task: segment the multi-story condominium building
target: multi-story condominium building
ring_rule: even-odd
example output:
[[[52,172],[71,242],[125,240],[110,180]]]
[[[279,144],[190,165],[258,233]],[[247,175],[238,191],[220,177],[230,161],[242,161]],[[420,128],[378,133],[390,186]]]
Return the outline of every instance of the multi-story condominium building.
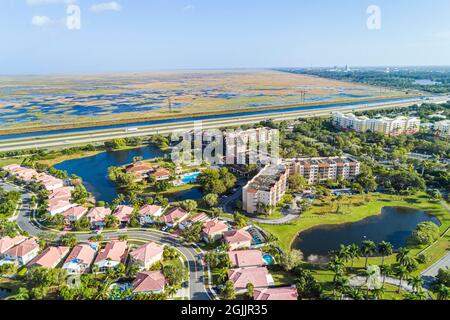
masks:
[[[389,136],[410,135],[417,133],[420,129],[420,119],[415,117],[406,117],[402,116],[394,118],[389,118],[385,117],[373,119],[364,116],[362,117],[358,117],[353,114],[344,114],[336,111],[333,115],[333,123],[335,126],[345,130],[352,130],[358,132],[365,132],[369,131],[376,132]]]
[[[276,206],[285,194],[287,190],[288,169],[283,165],[267,165],[263,170],[250,181],[243,189],[243,209],[249,213],[261,212],[261,205],[268,206]]]
[[[305,178],[309,184],[316,184],[328,180],[350,180],[356,177],[360,172],[360,163],[355,159],[348,157],[331,157],[327,158],[308,158],[286,159],[285,162],[290,174],[299,174]]]
[[[259,128],[255,129],[251,129],[243,131],[229,132],[225,132],[224,136],[225,152],[226,164],[247,164],[249,152],[256,151],[260,151],[265,154],[267,154],[269,150],[268,149],[262,150],[261,147],[267,146],[272,142],[277,133],[277,130],[268,128]]]
[[[450,137],[450,120],[445,120],[443,121],[442,121],[435,123],[434,128],[434,130],[437,136],[444,137]]]

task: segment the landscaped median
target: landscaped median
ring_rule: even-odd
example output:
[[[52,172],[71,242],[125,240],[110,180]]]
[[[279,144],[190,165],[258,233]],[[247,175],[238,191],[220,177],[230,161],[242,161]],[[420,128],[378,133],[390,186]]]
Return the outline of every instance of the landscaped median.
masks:
[[[422,210],[437,217],[441,221],[442,225],[440,226],[441,234],[445,232],[450,225],[450,213],[437,201],[431,201],[425,193],[419,193],[415,195],[403,197],[394,195],[382,194],[379,193],[360,196],[352,196],[347,200],[343,200],[340,205],[344,213],[325,213],[326,211],[331,212],[333,205],[330,197],[319,203],[316,201],[312,208],[299,219],[291,223],[280,225],[261,225],[262,228],[278,238],[278,242],[282,250],[290,250],[293,242],[300,233],[313,227],[325,225],[335,225],[360,221],[368,217],[380,214],[383,207],[401,207],[412,208]],[[429,249],[425,253],[428,259],[426,264],[420,265],[419,273],[444,255],[447,251],[450,245],[450,235],[448,234]],[[381,264],[381,258],[371,258],[370,263],[377,264]],[[419,247],[417,248],[412,248],[411,253],[416,254],[425,248]],[[393,256],[386,258],[387,263],[393,262],[396,258]],[[359,264],[364,264],[364,258],[359,261],[355,261],[355,267]]]

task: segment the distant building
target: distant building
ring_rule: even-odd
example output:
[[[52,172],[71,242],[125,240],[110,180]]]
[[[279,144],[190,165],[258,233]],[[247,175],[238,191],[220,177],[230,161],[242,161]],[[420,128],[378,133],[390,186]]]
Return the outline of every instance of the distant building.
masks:
[[[327,158],[309,158],[287,159],[286,158],[285,163],[289,170],[289,175],[299,174],[305,178],[309,184],[315,184],[329,180],[335,181],[340,180],[351,180],[357,177],[360,172],[360,163],[356,160],[350,157],[329,157]]]
[[[434,130],[437,136],[449,138],[447,137],[450,137],[450,120],[445,120],[443,121],[442,121],[435,123],[434,128]]]
[[[246,212],[251,213],[261,212],[262,206],[276,206],[285,194],[287,190],[288,171],[285,165],[268,165],[245,186],[242,191],[243,203],[243,208]]]
[[[421,122],[419,118],[413,117],[406,117],[402,116],[394,118],[381,117],[381,118],[371,119],[365,116],[358,117],[351,113],[345,114],[336,111],[333,115],[333,124],[337,127],[344,130],[350,130],[358,132],[366,132],[368,131],[380,133],[387,136],[412,135],[419,132]]]

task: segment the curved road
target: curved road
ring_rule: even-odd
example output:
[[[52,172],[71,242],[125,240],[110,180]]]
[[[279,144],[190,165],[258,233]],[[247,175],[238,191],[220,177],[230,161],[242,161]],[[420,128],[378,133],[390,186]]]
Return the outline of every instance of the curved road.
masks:
[[[117,238],[122,235],[126,235],[131,239],[136,240],[151,241],[172,246],[181,252],[187,260],[189,272],[189,291],[191,300],[209,300],[214,299],[214,295],[210,290],[205,287],[205,273],[203,265],[202,254],[196,251],[193,246],[187,245],[172,235],[156,231],[145,229],[134,229],[132,230],[121,230],[110,232],[106,232],[102,234],[104,238],[108,240]],[[40,228],[30,221],[30,213],[33,211],[30,205],[31,195],[24,190],[6,183],[0,181],[0,187],[8,191],[17,191],[21,192],[22,204],[17,219],[17,223],[20,229],[26,232],[31,236],[38,236],[40,233],[49,231]],[[79,241],[87,241],[94,234],[84,233],[74,233]],[[61,235],[64,233],[58,233]]]

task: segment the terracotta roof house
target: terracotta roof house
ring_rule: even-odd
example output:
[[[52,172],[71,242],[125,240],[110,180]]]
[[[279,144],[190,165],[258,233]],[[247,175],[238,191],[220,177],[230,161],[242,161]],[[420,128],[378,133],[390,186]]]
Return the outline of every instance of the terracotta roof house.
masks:
[[[126,167],[125,171],[128,173],[134,174],[138,179],[142,179],[148,177],[149,172],[153,171],[153,166],[149,163],[141,161],[140,161]]]
[[[194,224],[194,223],[201,222],[205,222],[213,220],[206,214],[207,213],[201,212],[197,214],[196,214],[191,217],[190,217],[188,221]]]
[[[44,173],[35,178],[46,190],[51,191],[64,187],[64,183],[63,180],[54,177],[50,175]]]
[[[28,267],[35,267],[50,268],[48,269],[54,268],[66,257],[70,250],[70,247],[48,247],[40,254],[28,263]]]
[[[261,251],[257,250],[243,250],[239,251],[232,251],[228,252],[229,259],[232,267],[238,268],[253,267],[263,266],[265,264],[263,258]]]
[[[6,236],[7,237],[0,238],[0,256],[8,250],[24,241],[28,239],[27,237],[23,236],[17,236],[13,238]]]
[[[71,203],[68,201],[64,200],[60,200],[54,199],[55,200],[50,200],[48,203],[47,212],[52,216],[65,212],[71,208],[76,206],[76,204]]]
[[[67,222],[72,223],[73,223],[79,220],[88,212],[88,208],[80,206],[75,206],[77,207],[73,207],[63,213],[64,216]]]
[[[48,199],[51,200],[61,200],[70,201],[71,199],[72,188],[70,187],[61,187],[63,188],[56,189],[50,194]]]
[[[157,181],[166,180],[170,178],[171,174],[171,173],[168,169],[162,168],[157,168],[151,173],[152,177],[153,175]]]
[[[133,283],[133,293],[159,293],[164,291],[165,286],[167,282],[162,272],[160,271],[150,271],[146,272],[142,272],[138,273],[136,279]]]
[[[255,290],[259,288],[265,288],[269,286],[269,278],[270,276],[266,267],[252,267],[250,268],[244,268],[230,269],[228,274],[230,282],[232,282],[237,293],[241,293],[246,291],[247,284],[251,282],[254,286]]]
[[[21,167],[19,166],[21,165],[15,164],[12,164],[2,167],[2,171],[3,170],[7,172],[13,172]]]
[[[138,248],[130,253],[131,261],[139,265],[144,269],[148,270],[154,264],[162,260],[163,258],[163,248],[155,243],[151,242]]]
[[[155,223],[154,222],[156,217],[160,217],[162,215],[163,209],[161,206],[155,205],[144,205],[139,211],[140,217],[140,221],[142,225]]]
[[[121,205],[120,205],[114,210],[113,215],[122,223],[129,223],[131,219],[131,216],[134,210],[134,208],[129,206]]]
[[[176,208],[173,208],[167,213],[162,216],[160,220],[166,224],[167,226],[172,227],[176,226],[179,223],[187,219],[189,215],[188,212],[183,209],[179,207],[174,207]]]
[[[284,300],[282,301],[298,300],[298,293],[296,288],[294,287],[280,287],[276,288],[274,287],[272,288],[267,288],[255,289],[254,292],[254,300]]]
[[[210,238],[214,241],[215,241],[222,238],[224,233],[228,231],[229,228],[228,225],[223,222],[218,220],[219,219],[215,219],[204,223],[202,231],[202,235],[204,240],[208,242]]]
[[[37,175],[38,177],[38,173],[36,170],[27,168],[25,168],[21,167],[11,173],[16,176],[19,179],[27,182],[31,182]]]
[[[39,245],[35,238],[30,238],[11,248],[7,250],[4,254],[4,259],[10,261],[15,264],[17,264],[21,266],[25,265],[35,257],[39,254]]]
[[[121,263],[125,263],[128,254],[127,245],[127,241],[112,241],[107,243],[104,249],[100,250],[96,258],[94,263],[98,268],[100,272],[104,272],[109,269],[115,268]]]
[[[98,227],[103,227],[105,224],[105,217],[111,214],[112,213],[111,209],[102,207],[97,207],[93,208],[88,212],[87,217],[90,219],[91,223]]]
[[[252,238],[251,234],[244,230],[245,229],[242,229],[238,230],[234,230],[228,231],[223,234],[225,243],[229,245],[230,249],[231,250],[235,250],[243,248],[247,248],[251,246]]]
[[[89,244],[79,244],[73,248],[66,260],[62,268],[67,270],[67,274],[80,274],[84,273],[88,271],[91,265],[94,260],[97,250],[96,246]]]

